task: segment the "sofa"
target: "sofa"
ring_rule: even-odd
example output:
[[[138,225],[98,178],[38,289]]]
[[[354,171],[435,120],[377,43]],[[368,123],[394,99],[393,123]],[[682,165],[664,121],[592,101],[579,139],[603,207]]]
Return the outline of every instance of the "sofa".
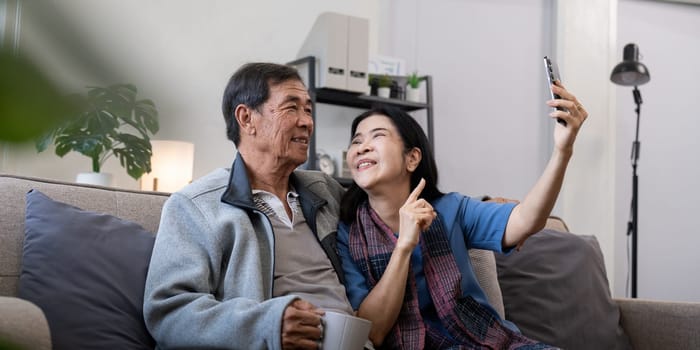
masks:
[[[0,175],[0,201],[3,207],[0,217],[0,349],[6,343],[18,349],[52,349],[52,328],[43,310],[34,303],[18,298],[20,276],[23,270],[23,255],[25,251],[25,198],[30,190],[38,191],[52,199],[87,211],[103,213],[138,224],[147,232],[157,232],[161,208],[168,195],[164,193],[135,191],[85,185],[9,175]],[[670,302],[630,299],[614,299],[613,303],[618,325],[635,349],[695,349],[700,348],[700,303]],[[508,310],[509,300],[504,300],[505,291],[501,289],[510,271],[498,271],[496,258],[491,252],[475,250],[470,252],[478,278],[490,301],[500,315],[510,320]],[[558,220],[551,220],[547,226],[553,233],[567,231],[565,224]],[[525,308],[526,312],[536,316],[541,312],[538,308],[527,309],[529,303],[519,301],[515,306]],[[538,289],[553,281],[535,281]],[[60,297],[61,290],[53,290],[53,297]],[[588,300],[577,300],[578,305],[587,305]],[[145,273],[135,276],[137,280],[145,278]],[[590,322],[586,327],[599,327],[596,323]],[[535,246],[528,241],[523,248],[525,252],[528,246]],[[566,323],[566,320],[555,320],[554,324]],[[569,318],[577,318],[578,314],[568,314]],[[519,252],[511,255],[519,258]],[[602,294],[610,295],[606,289]]]

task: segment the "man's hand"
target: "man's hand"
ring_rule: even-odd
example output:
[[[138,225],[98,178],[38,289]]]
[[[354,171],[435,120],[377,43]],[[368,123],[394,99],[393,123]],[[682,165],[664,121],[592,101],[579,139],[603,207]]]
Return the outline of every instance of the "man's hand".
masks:
[[[301,299],[297,299],[287,306],[283,314],[282,327],[282,345],[283,349],[307,349],[314,350],[318,349],[322,338],[321,317],[325,312],[310,303]]]

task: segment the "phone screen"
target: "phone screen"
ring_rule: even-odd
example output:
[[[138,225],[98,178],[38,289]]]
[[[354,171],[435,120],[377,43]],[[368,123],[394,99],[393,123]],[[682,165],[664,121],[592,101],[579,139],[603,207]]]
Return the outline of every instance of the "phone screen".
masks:
[[[560,96],[552,92],[551,86],[557,80],[561,81],[558,68],[556,62],[555,62],[547,56],[544,56],[544,62],[545,74],[546,76],[551,99],[560,99]],[[566,126],[566,121],[558,117],[556,121],[565,126]],[[566,109],[561,107],[557,107],[558,110],[566,111]]]

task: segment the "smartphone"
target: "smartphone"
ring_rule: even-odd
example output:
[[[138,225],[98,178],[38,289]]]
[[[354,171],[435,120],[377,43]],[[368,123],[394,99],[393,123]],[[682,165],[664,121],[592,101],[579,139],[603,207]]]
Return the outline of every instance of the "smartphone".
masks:
[[[555,81],[561,79],[560,77],[558,68],[556,62],[555,62],[547,56],[544,56],[544,64],[546,79],[547,77],[548,88],[550,92],[551,99],[560,99],[560,96],[554,93],[551,88]],[[565,126],[567,125],[565,120],[557,117],[557,122]],[[562,107],[556,107],[556,109],[566,111],[566,109]]]

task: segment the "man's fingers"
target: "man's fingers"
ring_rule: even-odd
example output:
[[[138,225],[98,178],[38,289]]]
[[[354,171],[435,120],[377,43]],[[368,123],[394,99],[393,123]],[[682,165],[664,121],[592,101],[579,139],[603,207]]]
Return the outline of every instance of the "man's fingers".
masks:
[[[325,313],[322,309],[318,308],[314,305],[305,300],[301,299],[297,299],[289,305],[299,310],[310,311],[318,315],[324,315]]]
[[[417,200],[420,194],[424,188],[425,186],[425,179],[422,178],[416,187],[410,194],[406,202],[407,203],[413,202]]]
[[[311,310],[316,308],[314,305],[305,300],[301,299],[296,299],[289,305],[298,309],[303,310]]]
[[[317,342],[322,338],[321,317],[324,311],[317,308],[312,304],[304,300],[298,299],[288,305],[283,314],[282,333],[283,348],[288,349],[315,349]]]
[[[287,332],[283,332],[282,337],[282,345],[283,349],[318,349],[319,344],[322,340],[320,334],[316,335],[299,333],[297,332],[291,333]]]
[[[309,339],[316,340],[321,338],[322,334],[321,328],[317,326],[312,326],[303,324],[295,323],[288,323],[283,325],[283,335],[287,337],[302,339]]]
[[[301,299],[297,299],[286,308],[283,315],[283,323],[293,326],[298,325],[307,325],[313,327],[318,327],[321,323],[321,317],[324,313],[323,310],[317,308],[311,304]]]

